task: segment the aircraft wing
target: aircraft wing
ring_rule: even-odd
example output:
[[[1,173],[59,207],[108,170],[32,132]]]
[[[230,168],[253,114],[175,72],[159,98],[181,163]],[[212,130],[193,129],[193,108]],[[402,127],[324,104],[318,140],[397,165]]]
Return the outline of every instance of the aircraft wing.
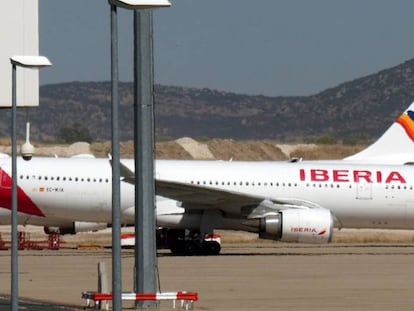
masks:
[[[184,183],[172,181],[156,180],[156,194],[173,199],[178,201],[190,203],[194,205],[206,205],[214,207],[218,207],[223,205],[246,204],[246,205],[251,204],[259,203],[264,200],[262,197],[242,195],[236,192],[225,191],[221,189],[217,189]]]
[[[262,196],[210,187],[173,181],[156,179],[155,183],[156,187],[156,194],[168,198],[181,202],[181,206],[188,210],[194,209],[225,210],[243,214],[248,218],[262,217],[269,213],[274,213],[281,210],[293,208],[298,209],[323,208],[312,202],[300,199],[275,197],[271,198]],[[121,163],[121,175],[123,182],[134,184],[135,175],[133,171]]]
[[[237,211],[248,210],[247,218],[261,217],[267,213],[276,212],[280,210],[292,208],[298,209],[323,208],[313,202],[291,198],[270,198],[262,196],[243,193],[191,184],[176,182],[177,181],[156,180],[156,194],[165,197],[182,202],[182,207],[189,209],[214,209],[227,210],[235,207]]]

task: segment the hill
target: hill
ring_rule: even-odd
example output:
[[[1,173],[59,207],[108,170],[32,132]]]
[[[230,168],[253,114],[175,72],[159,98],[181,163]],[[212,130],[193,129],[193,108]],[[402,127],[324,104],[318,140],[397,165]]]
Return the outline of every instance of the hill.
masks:
[[[348,82],[314,95],[299,97],[273,97],[242,95],[214,90],[155,85],[155,107],[156,133],[158,139],[182,137],[248,139],[271,139],[281,141],[308,141],[312,137],[330,136],[336,139],[363,138],[378,137],[414,98],[414,59],[402,64],[359,79]],[[20,109],[18,113],[19,137],[24,137],[24,124],[28,119],[32,124],[32,138],[37,141],[78,140],[81,135],[83,140],[110,140],[110,82],[71,82],[40,87],[40,107]],[[120,83],[120,138],[124,141],[133,139],[133,94],[132,83]],[[9,111],[0,115],[0,136],[9,137]]]

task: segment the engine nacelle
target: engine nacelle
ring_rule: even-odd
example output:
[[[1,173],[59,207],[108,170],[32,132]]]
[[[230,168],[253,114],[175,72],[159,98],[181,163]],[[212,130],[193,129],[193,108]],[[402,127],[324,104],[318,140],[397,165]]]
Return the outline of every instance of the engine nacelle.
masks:
[[[260,219],[259,232],[259,238],[278,240],[285,242],[312,243],[319,244],[331,242],[334,225],[334,220],[330,211],[325,209],[289,209],[281,211],[279,214],[265,217]]]
[[[66,234],[75,234],[79,232],[85,232],[96,231],[104,229],[108,227],[107,223],[103,223],[85,222],[75,221],[72,225],[67,227],[47,226],[44,227],[44,231],[46,234],[57,233],[65,235]]]

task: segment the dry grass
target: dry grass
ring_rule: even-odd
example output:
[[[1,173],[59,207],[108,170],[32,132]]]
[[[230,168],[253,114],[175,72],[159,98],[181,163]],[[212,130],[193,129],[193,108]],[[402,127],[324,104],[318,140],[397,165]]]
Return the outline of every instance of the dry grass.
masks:
[[[250,161],[271,160],[275,161],[286,160],[286,155],[283,154],[276,142],[266,141],[238,141],[227,139],[216,139],[205,142],[216,159],[221,159],[226,160],[230,159],[237,160],[246,160]],[[319,145],[307,147],[302,146],[292,150],[290,157],[301,157],[307,160],[340,159],[358,152],[366,147],[362,145],[354,146],[339,145]],[[156,158],[161,159],[181,159],[185,160],[192,159],[191,155],[174,141],[156,142]],[[91,143],[91,150],[94,155],[98,157],[106,157],[111,151],[111,147],[110,142]],[[131,158],[134,156],[133,149],[133,142],[129,141],[120,143],[120,152],[122,157]]]
[[[300,157],[307,160],[317,160],[336,159],[340,159],[358,152],[365,148],[367,146],[359,145],[355,146],[351,146],[336,144],[338,145],[318,145],[312,148],[302,147],[296,149],[291,153],[291,157]]]
[[[11,139],[9,138],[0,138],[0,145],[3,146],[10,146],[11,144]]]
[[[265,140],[261,141],[239,141],[228,139],[213,139],[205,142],[209,149],[216,159],[229,160],[229,159],[238,160],[259,161],[263,160],[278,161],[287,159],[287,155],[283,153],[280,145],[284,149],[289,148],[290,157],[300,157],[307,160],[338,159],[342,158],[362,150],[365,146],[361,145],[357,146],[348,146],[339,144],[335,145],[285,145],[272,141]],[[161,159],[192,159],[191,155],[175,141],[171,141],[156,142],[156,158]],[[43,144],[32,142],[36,148],[36,154],[39,156],[68,156],[65,149],[69,148],[69,145],[53,144]],[[111,152],[111,143],[107,141],[105,142],[95,142],[90,145],[90,152],[97,157],[107,157]],[[134,154],[133,141],[120,142],[120,153],[122,158],[133,158]],[[10,153],[10,139],[0,138],[0,152]],[[19,141],[17,145],[21,145],[24,141]]]
[[[96,142],[91,144],[90,148],[92,153],[97,157],[107,157],[108,154],[111,153],[111,144],[108,140],[108,142]]]
[[[359,244],[368,243],[414,243],[414,230],[397,230],[353,229],[345,229],[339,230],[335,229],[334,231],[332,244],[346,243],[350,244],[355,243]],[[217,233],[221,235],[222,241],[225,244],[257,243],[259,244],[270,243],[280,243],[275,241],[259,239],[257,234],[238,231],[233,231],[227,230],[225,231],[217,231]]]
[[[341,230],[336,230],[334,233],[333,243],[410,243],[414,242],[414,231],[406,230],[391,230],[357,229],[345,229]]]

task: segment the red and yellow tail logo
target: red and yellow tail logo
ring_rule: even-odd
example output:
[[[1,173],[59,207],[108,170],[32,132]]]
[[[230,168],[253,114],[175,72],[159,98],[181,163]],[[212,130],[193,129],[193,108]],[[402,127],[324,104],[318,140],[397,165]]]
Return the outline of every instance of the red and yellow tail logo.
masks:
[[[414,112],[410,110],[402,114],[396,121],[399,124],[403,127],[407,134],[411,139],[413,142],[414,140]]]
[[[322,236],[323,235],[327,232],[327,228],[325,228],[319,232],[318,235],[318,236]]]

